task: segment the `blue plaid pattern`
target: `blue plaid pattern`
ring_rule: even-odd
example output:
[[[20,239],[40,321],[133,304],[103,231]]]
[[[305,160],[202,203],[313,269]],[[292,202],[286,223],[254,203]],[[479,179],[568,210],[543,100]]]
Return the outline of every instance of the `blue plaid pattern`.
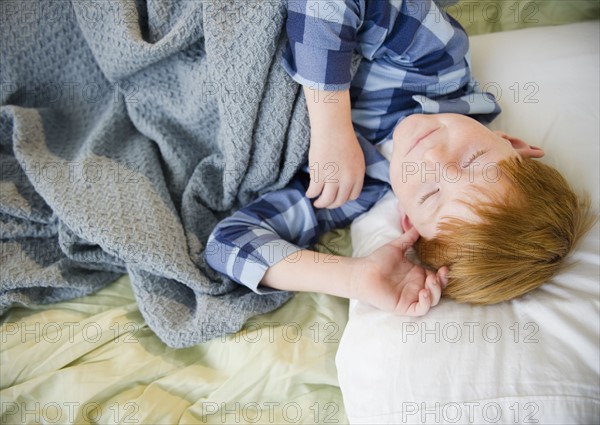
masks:
[[[354,218],[367,211],[389,191],[389,163],[375,147],[361,136],[357,135],[365,156],[367,174],[360,196],[354,201],[350,201],[335,209],[316,209],[305,195],[310,181],[310,176],[306,169],[299,172],[284,189],[265,194],[219,223],[210,235],[205,252],[205,259],[212,268],[258,293],[269,293],[272,289],[258,285],[269,267],[289,256],[292,262],[296,252],[317,242],[322,234],[332,229],[347,226]]]
[[[289,40],[282,64],[291,77],[304,86],[325,91],[350,89],[354,129],[375,144],[386,138],[401,119],[410,114],[448,112],[472,115],[480,121],[489,122],[501,111],[492,95],[479,91],[475,80],[471,77],[468,38],[462,27],[431,0],[289,0],[286,28]],[[353,51],[362,56],[361,63],[353,79],[350,74]]]
[[[430,1],[414,0],[289,0],[287,26],[289,43],[281,63],[291,77],[300,84],[322,90],[350,90],[353,124],[366,160],[366,177],[360,197],[335,209],[316,209],[304,195],[310,181],[307,167],[297,175],[285,189],[266,194],[219,223],[210,235],[205,253],[206,262],[214,269],[258,293],[272,292],[269,288],[258,286],[268,268],[287,257],[292,261],[296,252],[314,244],[323,233],[333,228],[346,226],[359,215],[369,210],[389,189],[389,164],[374,144],[389,148],[394,127],[405,117],[414,113],[459,113],[468,115],[483,122],[489,122],[501,111],[492,95],[478,91],[476,82],[470,75],[468,39],[462,27]],[[355,76],[351,76],[352,53],[361,55],[362,59]]]

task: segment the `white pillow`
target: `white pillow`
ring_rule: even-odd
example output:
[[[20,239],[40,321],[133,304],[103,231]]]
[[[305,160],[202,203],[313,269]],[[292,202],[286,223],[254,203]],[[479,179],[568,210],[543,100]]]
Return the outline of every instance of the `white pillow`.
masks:
[[[339,380],[348,419],[354,423],[598,423],[600,416],[600,297],[599,292],[600,242],[599,229],[597,224],[571,255],[576,264],[553,278],[549,283],[519,299],[492,306],[473,306],[443,300],[423,318],[396,317],[355,301],[350,302],[349,321],[345,329],[336,358]],[[537,28],[476,36],[471,39],[474,74],[484,88],[498,95],[503,112],[492,126],[546,149],[546,162],[559,169],[576,188],[587,188],[598,210],[599,186],[599,25],[597,21],[562,26]],[[399,219],[393,195],[388,193],[372,210],[355,221],[351,230],[355,257],[365,255],[399,235]]]

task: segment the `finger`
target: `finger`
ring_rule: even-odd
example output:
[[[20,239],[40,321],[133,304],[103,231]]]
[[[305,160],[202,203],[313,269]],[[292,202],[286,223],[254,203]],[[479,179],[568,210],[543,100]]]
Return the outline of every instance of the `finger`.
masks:
[[[414,317],[421,316],[427,313],[431,306],[431,297],[428,290],[422,287],[417,294],[417,300],[413,302],[406,308],[405,315]]]
[[[312,175],[311,178],[310,184],[307,190],[306,191],[306,197],[310,199],[314,198],[318,196],[322,193],[324,185],[325,184],[323,180],[316,182],[312,179]]]
[[[389,243],[393,245],[404,250],[406,250],[412,246],[418,240],[420,236],[416,229],[413,227],[403,233],[400,237],[398,237]]]
[[[359,180],[353,187],[349,197],[349,200],[356,200],[360,195],[361,194],[364,182],[364,176],[362,176]]]
[[[441,285],[436,276],[432,271],[428,276],[426,282],[426,287],[428,288],[431,295],[431,307],[436,306],[439,302],[441,297],[442,289]]]
[[[338,188],[337,184],[330,184],[325,185],[321,194],[318,199],[314,202],[314,206],[318,208],[326,208],[332,204],[335,199],[337,194]]]
[[[426,314],[429,310],[431,306],[432,297],[427,289],[423,288],[419,292],[418,296],[419,300],[414,309],[415,316],[422,316]]]
[[[447,266],[444,266],[438,270],[436,275],[437,275],[439,281],[442,285],[443,288],[447,287],[448,283],[448,274],[449,270]]]
[[[349,200],[349,196],[352,188],[350,185],[345,185],[347,186],[342,186],[338,187],[338,189],[335,200],[327,207],[330,208],[335,208],[339,207]]]

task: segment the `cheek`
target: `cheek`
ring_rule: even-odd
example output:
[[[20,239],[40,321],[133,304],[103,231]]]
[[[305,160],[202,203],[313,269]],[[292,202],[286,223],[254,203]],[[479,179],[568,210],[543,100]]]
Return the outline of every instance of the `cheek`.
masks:
[[[408,197],[405,193],[405,191],[401,189],[399,189],[394,191],[394,193],[398,202],[398,208],[404,211],[406,210]]]
[[[389,174],[390,181],[391,187],[396,197],[398,197],[398,193],[401,189],[401,181],[398,170],[398,161],[396,161],[395,154],[390,161]]]
[[[407,205],[415,197],[419,183],[419,177],[417,172],[411,169],[413,164],[409,163],[404,163],[399,166],[394,168],[393,173],[390,169],[390,176],[392,187],[397,198],[401,201],[403,205]]]
[[[410,227],[414,227],[421,236],[427,239],[430,239],[434,237],[436,232],[436,223],[432,222],[430,217],[424,216],[423,211],[413,211],[413,214],[407,213],[407,218],[410,223]]]

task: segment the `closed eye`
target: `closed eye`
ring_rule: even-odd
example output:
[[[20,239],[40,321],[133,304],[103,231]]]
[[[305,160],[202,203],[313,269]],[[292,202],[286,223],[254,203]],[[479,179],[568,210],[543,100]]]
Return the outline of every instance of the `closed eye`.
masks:
[[[463,168],[465,168],[471,165],[475,160],[476,159],[481,156],[487,152],[487,150],[479,150],[472,154],[471,156],[467,162],[463,163]]]
[[[428,193],[421,197],[419,201],[419,205],[421,205],[430,197],[438,192],[439,192],[440,189],[438,188]]]

